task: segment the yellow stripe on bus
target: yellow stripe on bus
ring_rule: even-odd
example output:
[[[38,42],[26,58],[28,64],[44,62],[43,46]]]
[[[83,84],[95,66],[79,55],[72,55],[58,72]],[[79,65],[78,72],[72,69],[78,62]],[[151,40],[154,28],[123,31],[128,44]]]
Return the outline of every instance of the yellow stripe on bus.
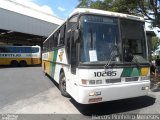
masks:
[[[39,58],[15,58],[17,59],[11,58],[0,58],[0,65],[10,65],[11,61],[16,60],[18,62],[19,62],[23,60],[23,61],[27,61],[25,62],[29,65],[41,64],[41,59]]]

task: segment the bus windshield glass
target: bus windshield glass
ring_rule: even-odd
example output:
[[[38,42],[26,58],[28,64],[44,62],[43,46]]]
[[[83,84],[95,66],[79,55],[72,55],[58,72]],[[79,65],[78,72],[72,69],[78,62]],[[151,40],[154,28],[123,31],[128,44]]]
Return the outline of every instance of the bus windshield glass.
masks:
[[[118,52],[117,46],[119,42],[119,40],[118,35],[119,37],[118,19],[109,17],[95,16],[87,15],[81,17],[81,31],[82,35],[80,57],[80,61],[84,63],[92,62],[96,63],[100,62],[105,62],[111,60],[115,61],[115,57]]]
[[[145,38],[144,27],[144,23],[139,21],[125,20],[121,19],[123,20],[120,20],[121,34],[122,37],[123,57],[124,62],[131,62],[146,63],[147,61],[146,43]]]
[[[83,63],[96,63],[94,64],[101,63],[106,63],[109,61],[116,63],[124,62],[131,63],[145,63],[147,62],[146,58],[147,58],[146,46],[144,28],[144,23],[140,21],[135,21],[127,19],[113,18],[115,17],[99,16],[85,15],[80,18],[81,23],[80,26],[81,31],[81,35],[80,54],[80,62]]]

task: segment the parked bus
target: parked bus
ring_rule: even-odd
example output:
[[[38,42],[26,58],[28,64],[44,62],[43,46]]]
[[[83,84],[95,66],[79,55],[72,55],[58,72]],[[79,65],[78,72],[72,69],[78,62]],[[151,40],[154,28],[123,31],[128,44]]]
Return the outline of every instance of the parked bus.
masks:
[[[136,97],[143,96],[147,95],[150,85],[150,65],[148,59],[148,51],[146,37],[144,27],[144,19],[140,17],[130,15],[104,11],[100,10],[81,8],[76,8],[73,12],[69,18],[60,26],[45,40],[43,44],[42,63],[42,68],[44,72],[50,76],[59,84],[59,88],[63,96],[70,96],[75,99],[78,103],[85,104],[89,104],[102,102]]]
[[[41,50],[40,46],[0,46],[0,65],[10,65],[14,67],[15,67],[19,66],[24,67],[28,65],[34,65],[41,64]]]

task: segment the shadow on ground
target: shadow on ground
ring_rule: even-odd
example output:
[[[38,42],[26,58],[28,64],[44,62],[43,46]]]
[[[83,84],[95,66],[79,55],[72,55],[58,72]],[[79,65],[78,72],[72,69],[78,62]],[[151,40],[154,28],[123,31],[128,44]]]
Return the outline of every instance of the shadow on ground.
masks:
[[[80,113],[87,116],[98,115],[104,115],[115,114],[119,113],[126,112],[139,109],[149,106],[153,105],[155,102],[155,98],[147,96],[142,96],[144,97],[140,97],[128,99],[113,101],[101,103],[96,104],[84,105],[78,103],[72,99],[70,100],[74,106],[78,109]]]

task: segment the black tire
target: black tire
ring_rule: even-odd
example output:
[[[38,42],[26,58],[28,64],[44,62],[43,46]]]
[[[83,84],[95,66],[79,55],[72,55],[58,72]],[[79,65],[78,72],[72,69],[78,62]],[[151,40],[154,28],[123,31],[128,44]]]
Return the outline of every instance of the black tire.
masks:
[[[59,89],[60,89],[62,95],[66,97],[69,97],[69,95],[66,91],[66,79],[64,74],[63,71],[60,75],[59,85]]]
[[[20,61],[20,63],[19,63],[21,67],[26,67],[27,65],[26,61],[22,60],[24,61]]]
[[[14,60],[12,61],[11,62],[11,66],[13,67],[17,67],[18,65],[18,61]]]

